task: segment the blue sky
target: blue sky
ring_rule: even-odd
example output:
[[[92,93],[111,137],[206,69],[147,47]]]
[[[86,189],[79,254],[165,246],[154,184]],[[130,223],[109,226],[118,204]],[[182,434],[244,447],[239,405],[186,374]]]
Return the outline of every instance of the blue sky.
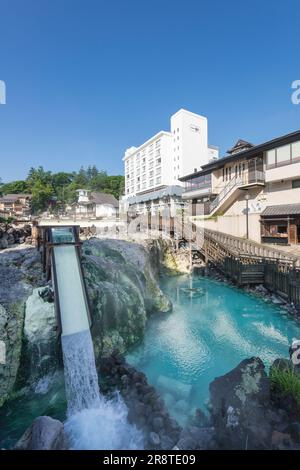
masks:
[[[94,164],[112,174],[123,174],[122,155],[127,147],[139,144],[161,129],[169,130],[169,116],[182,107],[209,117],[209,143],[220,146],[222,154],[239,138],[258,143],[300,128],[300,107],[291,103],[291,82],[300,78],[299,43],[300,1],[288,0],[280,1],[162,0],[0,0],[0,79],[5,80],[7,88],[7,105],[0,105],[0,176],[5,181],[24,178],[30,166],[42,165],[51,171],[76,170],[82,165]]]

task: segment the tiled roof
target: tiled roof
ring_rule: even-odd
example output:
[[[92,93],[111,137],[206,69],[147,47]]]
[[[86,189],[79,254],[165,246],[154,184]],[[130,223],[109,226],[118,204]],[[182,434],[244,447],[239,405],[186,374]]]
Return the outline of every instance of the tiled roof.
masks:
[[[285,205],[267,206],[265,209],[261,214],[261,216],[281,216],[296,215],[300,215],[300,204],[283,204]]]
[[[111,194],[105,193],[96,192],[92,192],[91,195],[91,201],[89,202],[93,202],[97,204],[102,204],[111,205],[115,207],[119,207],[119,203],[117,199]]]
[[[3,202],[14,202],[20,198],[30,198],[32,197],[31,194],[7,194],[1,197],[0,196],[0,201]]]

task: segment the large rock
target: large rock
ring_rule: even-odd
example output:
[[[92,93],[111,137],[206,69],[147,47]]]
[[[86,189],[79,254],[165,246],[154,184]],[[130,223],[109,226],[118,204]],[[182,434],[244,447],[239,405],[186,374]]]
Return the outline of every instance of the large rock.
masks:
[[[147,316],[151,313],[169,311],[172,307],[170,302],[160,290],[152,264],[151,256],[148,250],[140,245],[119,240],[107,240],[91,239],[83,243],[84,256],[84,269],[92,312],[93,322],[92,333],[94,342],[96,357],[100,355],[109,355],[116,349],[123,353],[131,345],[139,341],[143,337]]]
[[[35,379],[48,373],[52,366],[57,364],[57,356],[56,352],[57,346],[57,337],[56,330],[57,322],[55,312],[54,303],[43,299],[43,293],[46,288],[36,288],[26,301],[25,310],[24,335],[26,340],[26,349],[30,370],[31,380]]]
[[[31,426],[25,432],[15,446],[15,450],[63,450],[67,448],[67,440],[64,431],[63,424],[59,421],[47,416],[40,416],[34,420]]]
[[[269,382],[265,371],[263,362],[258,358],[245,359],[234,369],[225,375],[214,380],[210,385],[210,397],[212,408],[212,418],[218,440],[219,447],[227,449],[267,449],[271,448],[272,427],[267,417],[269,411],[270,399],[270,395]]]
[[[1,252],[0,257],[0,340],[4,341],[6,352],[6,360],[5,364],[0,364],[0,406],[4,403],[15,385],[19,369],[21,357],[23,328],[25,312],[25,303],[35,287],[44,283],[41,264],[39,255],[34,248],[28,248],[22,246],[18,249],[12,249]]]
[[[5,249],[11,245],[24,243],[24,242],[29,240],[31,236],[31,227],[29,224],[21,226],[13,225],[4,223],[0,223],[0,250]]]

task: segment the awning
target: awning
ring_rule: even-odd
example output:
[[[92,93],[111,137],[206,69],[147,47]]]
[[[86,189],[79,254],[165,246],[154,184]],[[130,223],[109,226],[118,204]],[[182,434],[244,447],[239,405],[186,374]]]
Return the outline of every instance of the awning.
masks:
[[[131,197],[127,198],[127,202],[131,205],[146,202],[152,200],[158,199],[162,199],[163,197],[174,196],[181,197],[183,190],[184,189],[180,186],[169,186],[160,190],[150,192],[139,196]]]
[[[265,209],[261,214],[262,217],[273,217],[288,216],[292,216],[299,215],[300,217],[300,204],[283,204],[285,205],[267,206]]]

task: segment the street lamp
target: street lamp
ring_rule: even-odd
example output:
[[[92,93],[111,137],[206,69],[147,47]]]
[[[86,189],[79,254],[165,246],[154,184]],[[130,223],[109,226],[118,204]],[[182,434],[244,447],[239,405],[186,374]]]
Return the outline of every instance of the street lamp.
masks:
[[[248,240],[249,236],[249,202],[250,196],[247,192],[245,196],[246,204],[246,237]]]

